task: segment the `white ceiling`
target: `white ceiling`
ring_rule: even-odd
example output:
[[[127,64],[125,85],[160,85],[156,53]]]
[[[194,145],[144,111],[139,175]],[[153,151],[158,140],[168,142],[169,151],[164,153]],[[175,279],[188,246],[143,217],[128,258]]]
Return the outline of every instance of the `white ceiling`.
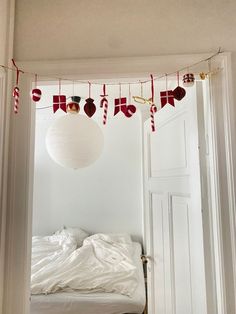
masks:
[[[66,59],[135,56],[211,52],[216,51],[219,46],[228,51],[236,50],[236,42],[235,38],[236,30],[235,16],[236,12],[236,0],[200,0],[196,1],[186,0],[94,0],[42,0],[38,1],[16,0],[15,51],[15,59],[20,60],[37,60]]]

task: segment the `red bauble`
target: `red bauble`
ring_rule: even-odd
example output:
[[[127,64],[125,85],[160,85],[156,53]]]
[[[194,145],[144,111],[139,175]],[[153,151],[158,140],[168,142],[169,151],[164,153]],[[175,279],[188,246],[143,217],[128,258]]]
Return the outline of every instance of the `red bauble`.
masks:
[[[84,108],[84,111],[88,117],[92,117],[94,114],[96,110],[96,107],[94,103],[94,99],[90,98],[87,98],[86,101]]]
[[[186,94],[186,93],[185,89],[179,86],[177,87],[173,90],[173,95],[176,100],[180,101]]]
[[[41,94],[42,94],[41,90],[37,88],[33,89],[32,89],[31,93],[31,97],[34,102],[38,102],[41,98]]]
[[[125,116],[129,118],[133,116],[133,115],[136,111],[136,107],[133,105],[128,105],[126,109]]]

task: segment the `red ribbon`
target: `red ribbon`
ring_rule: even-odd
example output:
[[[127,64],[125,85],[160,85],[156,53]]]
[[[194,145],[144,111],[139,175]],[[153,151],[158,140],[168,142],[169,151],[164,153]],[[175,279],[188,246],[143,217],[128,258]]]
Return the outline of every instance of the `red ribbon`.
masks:
[[[17,74],[16,79],[16,85],[18,85],[19,81],[19,77],[20,73],[25,73],[23,71],[19,69],[14,60],[13,58],[12,61],[12,62],[14,66],[16,69]]]
[[[154,102],[154,81],[152,73],[150,76],[151,76],[151,90],[152,98],[151,96],[152,102],[153,104]]]

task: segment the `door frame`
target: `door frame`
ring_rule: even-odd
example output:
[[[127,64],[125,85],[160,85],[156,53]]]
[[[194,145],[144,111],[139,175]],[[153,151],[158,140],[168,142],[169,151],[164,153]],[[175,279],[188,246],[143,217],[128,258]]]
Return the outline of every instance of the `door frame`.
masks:
[[[7,267],[5,271],[5,280],[4,313],[9,314],[15,313],[24,314],[29,314],[30,268],[32,225],[32,204],[34,149],[34,120],[35,114],[29,94],[34,75],[22,75],[20,84],[21,96],[20,110],[18,115],[11,114],[10,121],[10,139],[8,183],[7,197],[8,201],[7,232],[6,245],[7,249],[5,259]],[[209,57],[209,53],[199,55],[181,55],[135,58],[100,59],[45,62],[23,62],[18,64],[24,71],[50,77],[65,77],[77,79],[107,79],[117,77],[132,78],[144,77],[148,73],[161,73],[172,72],[202,59]],[[229,231],[232,246],[228,250],[232,252],[232,264],[236,265],[235,240],[236,233],[235,226],[235,196],[234,192],[235,180],[235,167],[233,163],[233,153],[235,149],[234,117],[233,112],[231,57],[228,52],[217,56],[214,60],[214,66],[223,67],[224,71],[224,92],[225,96],[223,121],[224,125],[224,134],[222,134],[227,162],[227,191],[223,191],[229,196],[230,205],[228,213],[232,220]],[[221,270],[223,281],[218,283],[223,294],[224,304],[227,300],[226,296],[229,291],[226,286],[228,282],[224,279],[232,274],[234,279],[232,287],[235,292],[236,283],[235,268],[231,269],[229,274],[223,263]],[[223,162],[218,155],[219,144],[214,136],[212,140],[215,148],[213,152],[216,161],[212,174],[215,178],[214,188],[218,186],[220,179],[217,170]],[[224,248],[226,244],[222,242],[219,253],[224,256]],[[218,235],[222,238],[221,220],[219,220]],[[194,72],[199,73],[206,66],[202,64],[200,68],[196,68]],[[214,243],[210,243],[213,256],[214,256]],[[143,235],[147,232],[144,220]],[[218,200],[219,209],[224,205]],[[143,204],[143,218],[145,208]]]
[[[12,72],[0,67],[0,313],[4,313],[3,308],[5,284],[5,269],[6,265],[5,261],[6,257],[6,249],[7,227],[6,223],[7,219],[7,204],[8,184],[7,186],[8,178],[8,155],[9,143],[10,121],[10,109],[7,105],[10,101],[11,97],[12,77]],[[14,24],[15,8],[15,0],[3,0],[0,4],[1,34],[0,33],[1,41],[0,54],[1,64],[10,65],[11,59],[13,56]]]
[[[209,199],[209,220],[211,241],[210,245],[213,262],[211,271],[213,272],[213,282],[215,282],[215,300],[219,314],[233,314],[236,310],[236,300],[235,296],[236,288],[236,197],[235,193],[236,175],[236,171],[234,159],[236,145],[234,99],[233,100],[232,77],[231,55],[228,53],[216,57],[211,64],[212,68],[216,65],[221,69],[209,79],[209,95],[207,95],[210,112],[210,125],[206,135],[206,142],[209,158],[209,168],[208,179],[210,184]]]

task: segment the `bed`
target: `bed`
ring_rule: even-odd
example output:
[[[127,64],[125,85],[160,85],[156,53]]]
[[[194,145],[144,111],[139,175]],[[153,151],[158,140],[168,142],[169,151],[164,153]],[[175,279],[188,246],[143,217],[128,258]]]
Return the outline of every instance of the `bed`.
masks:
[[[124,290],[123,284],[120,284],[122,280],[119,272],[119,277],[114,273],[113,279],[115,283],[113,286],[104,284],[104,286],[100,284],[101,280],[99,278],[99,285],[93,285],[94,289],[90,289],[85,285],[80,289],[72,289],[70,285],[67,283],[63,290],[54,288],[55,284],[50,285],[55,291],[48,293],[40,293],[43,291],[36,289],[34,284],[32,291],[35,292],[31,295],[30,312],[32,314],[121,314],[132,313],[139,314],[143,313],[146,301],[145,298],[145,288],[142,262],[140,257],[141,255],[141,245],[136,242],[132,242],[129,244],[132,248],[132,259],[135,270],[135,276],[129,277],[129,273],[126,279],[124,275],[124,286],[126,285],[131,288],[132,293],[129,294],[129,290]],[[96,245],[95,250],[97,247],[97,238],[100,242],[101,236],[94,236]],[[84,241],[89,243],[91,237]],[[133,287],[134,279],[136,283],[134,290]],[[119,278],[119,284],[117,283],[117,278]],[[120,285],[121,287],[121,293],[119,293]],[[97,268],[93,266],[93,271]],[[99,252],[102,250],[99,246]],[[78,259],[82,259],[80,255]],[[82,263],[79,267],[83,267]],[[112,292],[108,292],[110,288]],[[104,282],[107,281],[105,277]]]

